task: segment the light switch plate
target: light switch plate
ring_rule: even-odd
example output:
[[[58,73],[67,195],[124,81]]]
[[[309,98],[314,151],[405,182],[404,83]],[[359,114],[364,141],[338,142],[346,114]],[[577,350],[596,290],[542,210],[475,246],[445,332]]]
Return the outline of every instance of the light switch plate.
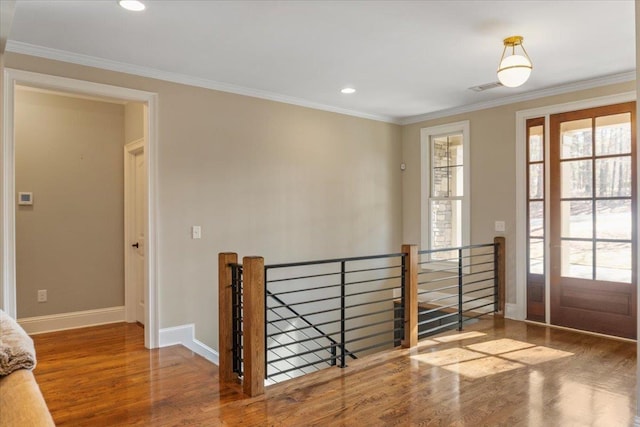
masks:
[[[47,290],[38,290],[37,293],[37,301],[40,302],[47,302]]]
[[[201,239],[201,226],[192,226],[192,239]]]
[[[506,228],[505,221],[495,221],[495,231],[498,232],[505,232],[506,230]]]

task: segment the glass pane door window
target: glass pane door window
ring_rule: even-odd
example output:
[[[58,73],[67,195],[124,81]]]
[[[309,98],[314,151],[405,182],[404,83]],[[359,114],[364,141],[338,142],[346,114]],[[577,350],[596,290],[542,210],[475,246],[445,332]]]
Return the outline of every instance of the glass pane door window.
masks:
[[[561,189],[560,210],[562,258],[561,276],[598,280],[631,283],[632,277],[632,190],[631,113],[622,113],[560,123],[560,137],[562,146],[560,154],[560,185]]]
[[[550,119],[551,148],[550,157],[550,209],[551,321],[555,324],[631,338],[636,336],[636,276],[634,260],[637,252],[636,212],[635,127],[635,102],[553,115]]]
[[[527,120],[527,145],[526,149],[527,157],[527,280],[527,320],[545,321],[545,196],[545,117]]]

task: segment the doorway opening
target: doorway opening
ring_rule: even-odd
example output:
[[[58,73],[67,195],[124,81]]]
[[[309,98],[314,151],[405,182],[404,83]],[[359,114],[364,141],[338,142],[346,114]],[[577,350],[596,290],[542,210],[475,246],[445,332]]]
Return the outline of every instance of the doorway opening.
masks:
[[[512,317],[626,338],[635,338],[637,321],[637,205],[636,114],[635,93],[624,94],[525,111],[517,113],[518,139],[517,151],[519,188],[525,191],[518,194],[517,269],[517,311],[512,308]]]
[[[549,249],[551,298],[551,324],[564,326],[632,339],[636,339],[636,272],[637,246],[636,213],[637,198],[635,102],[626,103],[552,115],[550,121]]]
[[[14,133],[15,129],[15,108],[16,90],[18,86],[38,88],[40,90],[71,94],[80,98],[117,100],[143,104],[145,112],[144,135],[144,150],[142,150],[145,168],[138,176],[143,184],[141,194],[143,199],[137,203],[144,207],[141,216],[141,225],[144,238],[144,256],[138,276],[142,278],[141,297],[145,304],[141,314],[145,329],[145,347],[154,348],[158,346],[159,325],[157,310],[157,266],[156,259],[157,247],[155,211],[156,199],[155,193],[156,183],[155,176],[157,144],[156,121],[156,94],[124,88],[10,69],[5,69],[4,81],[3,149],[2,228],[2,307],[10,315],[17,317],[16,266],[16,216],[17,200],[15,159],[16,149]],[[136,321],[135,316],[131,318],[129,306],[136,306],[127,296],[133,293],[128,288],[125,292],[125,317],[127,321]],[[130,247],[130,243],[125,241],[125,250]]]

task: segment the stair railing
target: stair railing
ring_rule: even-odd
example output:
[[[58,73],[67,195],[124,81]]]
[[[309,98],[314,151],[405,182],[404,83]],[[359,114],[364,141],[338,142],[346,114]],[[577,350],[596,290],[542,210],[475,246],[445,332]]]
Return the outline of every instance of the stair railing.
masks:
[[[267,351],[267,365],[266,369],[267,375],[273,382],[289,379],[320,369],[319,368],[332,365],[322,358],[324,352],[335,358],[335,344],[330,343],[328,348],[319,343],[323,336],[312,337],[302,332],[303,339],[299,339],[300,333],[292,334],[289,330],[296,327],[295,323],[287,320],[275,309],[271,314],[276,316],[276,321],[270,323],[266,335],[267,341],[266,345]],[[303,354],[297,356],[296,351],[299,346],[303,349]],[[296,356],[296,360],[291,360],[285,356]],[[272,362],[278,358],[278,362]]]
[[[505,237],[496,237],[493,243],[473,245],[461,247],[419,251],[418,292],[418,340],[448,329],[462,330],[465,323],[488,314],[494,313],[500,316],[504,316]]]
[[[497,237],[492,244],[418,252],[416,245],[403,245],[401,253],[270,265],[265,266],[262,257],[244,257],[241,266],[235,253],[219,253],[219,270],[220,380],[229,382],[242,375],[244,393],[254,396],[264,393],[265,379],[272,382],[297,376],[320,367],[338,366],[345,367],[348,358],[354,359],[372,351],[395,346],[414,347],[419,338],[453,327],[460,329],[465,322],[490,313],[504,315],[504,285],[505,263],[504,237]],[[445,253],[455,251],[455,257],[446,257]]]
[[[287,310],[294,316],[304,323],[308,325],[308,328],[312,329],[318,333],[320,337],[325,338],[332,344],[329,346],[332,350],[332,354],[335,352],[335,348],[339,345],[338,342],[329,335],[324,332],[317,326],[310,322],[302,315],[290,306],[286,304],[283,300],[276,295],[275,295],[268,290],[266,291],[268,299],[269,297],[276,301],[279,305]],[[332,365],[336,365],[335,355],[334,353],[332,360]],[[299,331],[306,335],[303,331],[307,328],[297,328],[297,331]],[[308,337],[307,334],[308,339],[313,340],[317,338]],[[275,311],[273,308],[267,307],[271,311]],[[355,359],[358,358],[354,355],[350,356]],[[282,320],[286,320],[284,317]]]
[[[314,261],[264,266],[265,270],[268,302],[267,315],[278,309],[290,312],[289,317],[272,320],[267,317],[267,327],[278,321],[300,322],[304,325],[288,329],[287,333],[296,338],[291,344],[308,343],[316,348],[310,350],[300,349],[284,357],[266,360],[268,366],[283,360],[293,361],[301,368],[324,363],[346,367],[347,358],[356,359],[358,353],[394,343],[393,332],[404,327],[401,321],[398,329],[394,321],[393,301],[399,298],[393,295],[394,286],[399,292],[402,287],[403,265],[395,260],[396,265],[390,265],[392,258],[403,259],[403,254],[387,255]],[[302,356],[311,356],[317,359],[312,363],[304,363]],[[318,353],[324,350],[331,352],[321,359]],[[327,338],[327,346],[319,345],[319,340]],[[317,333],[315,337],[309,338],[305,331]],[[349,350],[349,343],[361,348]],[[267,378],[272,379],[268,369]],[[386,334],[388,339],[379,339]],[[366,264],[377,263],[374,267]],[[362,341],[368,345],[362,346]],[[272,350],[268,344],[267,350]]]

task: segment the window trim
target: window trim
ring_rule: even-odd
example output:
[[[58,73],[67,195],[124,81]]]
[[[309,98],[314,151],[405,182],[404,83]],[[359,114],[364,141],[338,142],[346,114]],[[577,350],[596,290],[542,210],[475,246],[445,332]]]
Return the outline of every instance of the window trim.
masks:
[[[430,210],[432,170],[431,163],[431,137],[440,136],[451,134],[462,134],[463,144],[463,196],[451,199],[461,200],[462,218],[461,230],[462,246],[470,245],[470,193],[471,173],[470,150],[470,123],[468,120],[424,128],[421,129],[421,189],[420,193],[421,205],[421,229],[420,250],[426,250],[431,249],[431,225]],[[452,262],[445,262],[429,264],[436,267],[440,265],[444,268],[450,267]],[[434,199],[442,199],[441,196]]]

